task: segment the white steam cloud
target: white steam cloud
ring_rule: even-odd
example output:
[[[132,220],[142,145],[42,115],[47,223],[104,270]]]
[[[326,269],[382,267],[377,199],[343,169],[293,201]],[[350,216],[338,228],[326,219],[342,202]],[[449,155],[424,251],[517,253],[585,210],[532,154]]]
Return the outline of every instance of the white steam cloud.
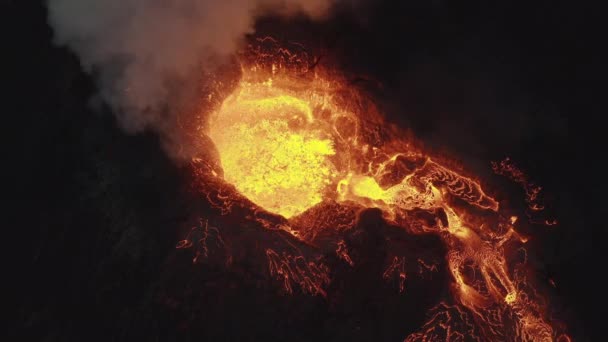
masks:
[[[324,15],[332,0],[48,0],[49,22],[54,31],[55,44],[67,46],[77,54],[85,71],[95,74],[102,99],[111,105],[124,129],[130,132],[137,132],[147,129],[162,131],[172,90],[168,83],[187,80],[204,67],[205,61],[212,57],[228,56],[235,51],[246,33],[251,32],[256,15],[264,11],[287,15],[300,11],[315,18]]]

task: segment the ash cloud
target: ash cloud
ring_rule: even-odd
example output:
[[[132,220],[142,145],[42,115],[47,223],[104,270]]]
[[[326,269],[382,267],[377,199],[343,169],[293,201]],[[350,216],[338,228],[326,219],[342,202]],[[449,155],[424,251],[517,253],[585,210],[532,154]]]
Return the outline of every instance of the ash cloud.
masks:
[[[47,0],[48,21],[54,32],[54,41],[57,45],[66,46],[76,53],[84,69],[95,76],[102,101],[110,105],[122,127],[131,134],[151,129],[167,135],[170,118],[178,106],[175,99],[176,84],[186,84],[201,77],[201,72],[214,60],[224,60],[236,51],[245,34],[251,32],[256,16],[269,13],[286,16],[301,13],[317,18],[325,16],[332,1],[322,0],[227,0],[223,1],[207,0]],[[191,89],[186,91],[177,97],[194,96],[195,91]]]

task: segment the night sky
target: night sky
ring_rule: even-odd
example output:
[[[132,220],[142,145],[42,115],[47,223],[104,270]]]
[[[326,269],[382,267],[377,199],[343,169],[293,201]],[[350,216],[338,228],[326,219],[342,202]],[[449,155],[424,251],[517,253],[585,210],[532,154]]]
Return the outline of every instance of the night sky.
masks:
[[[43,1],[6,1],[2,4],[6,77],[4,125],[9,134],[9,156],[15,160],[4,162],[11,206],[7,229],[18,236],[5,240],[16,246],[7,259],[16,287],[8,296],[16,303],[10,341],[109,341],[136,340],[223,341],[336,341],[401,340],[423,321],[419,321],[433,301],[424,299],[445,290],[442,285],[413,284],[423,296],[395,293],[374,282],[357,281],[373,270],[378,248],[360,252],[369,256],[370,264],[355,273],[345,271],[341,281],[355,283],[333,302],[302,294],[282,295],[246,270],[237,272],[191,264],[191,256],[174,249],[193,213],[205,213],[206,207],[188,191],[189,169],[169,159],[154,131],[131,135],[122,132],[108,106],[90,106],[97,90],[94,78],[82,70],[77,57],[66,48],[54,46]],[[604,93],[600,91],[600,51],[605,39],[600,32],[600,10],[582,3],[561,1],[511,1],[494,4],[482,1],[377,1],[355,10],[339,9],[321,24],[304,18],[280,19],[266,16],[256,23],[256,32],[268,34],[279,28],[282,38],[310,42],[311,46],[355,80],[374,84],[378,105],[389,120],[409,129],[433,152],[451,155],[476,173],[503,187],[514,203],[525,198],[521,188],[491,173],[490,162],[509,157],[543,188],[548,213],[560,222],[557,226],[528,225],[530,262],[541,279],[553,279],[557,287],[547,287],[551,306],[576,341],[598,341],[602,329],[600,300],[603,294],[600,246],[605,228],[605,158]],[[407,242],[414,254],[418,249],[442,251],[436,239],[411,237]],[[375,233],[369,232],[368,241],[375,241]]]

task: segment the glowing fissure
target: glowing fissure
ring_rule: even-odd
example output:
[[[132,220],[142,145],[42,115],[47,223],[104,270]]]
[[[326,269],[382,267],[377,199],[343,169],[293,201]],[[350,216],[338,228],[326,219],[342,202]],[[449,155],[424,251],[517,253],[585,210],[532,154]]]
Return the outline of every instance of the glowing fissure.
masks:
[[[264,82],[253,81],[246,69],[242,80],[236,89],[210,118],[208,133],[219,152],[225,180],[256,205],[291,220],[321,203],[355,204],[361,208],[380,208],[387,221],[414,234],[433,233],[442,237],[448,249],[447,264],[453,283],[454,306],[442,303],[437,308],[445,308],[434,315],[420,332],[408,336],[407,341],[428,341],[457,339],[471,336],[475,339],[493,340],[511,338],[534,341],[551,341],[554,337],[553,329],[545,319],[543,309],[535,300],[536,295],[523,278],[514,278],[505,259],[505,243],[509,241],[526,242],[515,231],[513,217],[502,217],[497,201],[483,191],[479,182],[453,171],[411,147],[407,141],[389,136],[380,144],[374,144],[376,128],[384,122],[374,113],[358,112],[343,105],[336,97],[340,84],[316,77],[302,81],[283,75],[270,74]],[[318,271],[320,266],[268,250],[270,273],[279,276],[290,294],[295,281],[305,292],[323,294],[323,286],[330,282],[326,273]],[[395,258],[383,277],[389,278],[396,274],[400,291],[404,291],[407,277],[403,268],[404,260]],[[440,334],[433,322],[440,321],[445,325],[458,320],[465,323],[466,331],[449,328]],[[335,252],[352,267],[357,267],[350,258],[342,240]],[[416,220],[414,212],[422,210],[434,214],[434,222]],[[514,325],[513,332],[504,332],[508,325]],[[302,272],[313,269],[312,276],[308,277]],[[508,317],[515,317],[515,322],[507,323]],[[489,216],[499,217],[488,221]]]

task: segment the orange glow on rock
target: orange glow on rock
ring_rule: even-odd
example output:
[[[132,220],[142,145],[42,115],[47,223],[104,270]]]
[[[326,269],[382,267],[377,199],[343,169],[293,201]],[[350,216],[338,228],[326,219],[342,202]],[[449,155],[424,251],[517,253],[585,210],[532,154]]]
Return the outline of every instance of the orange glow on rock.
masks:
[[[354,224],[355,219],[341,218],[355,209],[359,212],[367,208],[379,208],[386,221],[412,234],[435,234],[441,237],[448,250],[447,263],[452,282],[453,306],[440,302],[438,311],[420,332],[410,335],[408,341],[434,341],[438,322],[445,326],[456,319],[474,321],[476,339],[499,340],[552,341],[554,332],[545,315],[543,307],[535,301],[536,293],[522,277],[516,277],[506,258],[505,246],[507,242],[524,240],[513,230],[517,217],[502,214],[497,200],[485,193],[479,181],[447,166],[439,160],[413,147],[400,130],[386,123],[373,106],[364,106],[357,92],[343,82],[319,74],[303,77],[274,66],[271,72],[254,67],[244,68],[240,82],[211,115],[206,132],[218,150],[225,181],[233,185],[240,194],[267,212],[282,216],[287,221],[279,228],[304,241],[321,226],[342,227]],[[299,284],[306,293],[325,295],[323,288],[330,282],[327,270],[320,266],[267,250],[271,273],[284,281],[286,292],[291,293],[295,284]],[[408,279],[403,266],[408,261],[395,258],[383,277],[398,279],[400,291],[404,291]],[[338,256],[355,268],[344,243],[340,242],[335,250]],[[474,332],[447,329],[445,340],[463,338]],[[433,220],[421,220],[415,214],[421,212],[433,214]],[[219,196],[214,202],[223,202],[228,209],[234,200]],[[327,212],[328,208],[349,208],[344,211]]]

